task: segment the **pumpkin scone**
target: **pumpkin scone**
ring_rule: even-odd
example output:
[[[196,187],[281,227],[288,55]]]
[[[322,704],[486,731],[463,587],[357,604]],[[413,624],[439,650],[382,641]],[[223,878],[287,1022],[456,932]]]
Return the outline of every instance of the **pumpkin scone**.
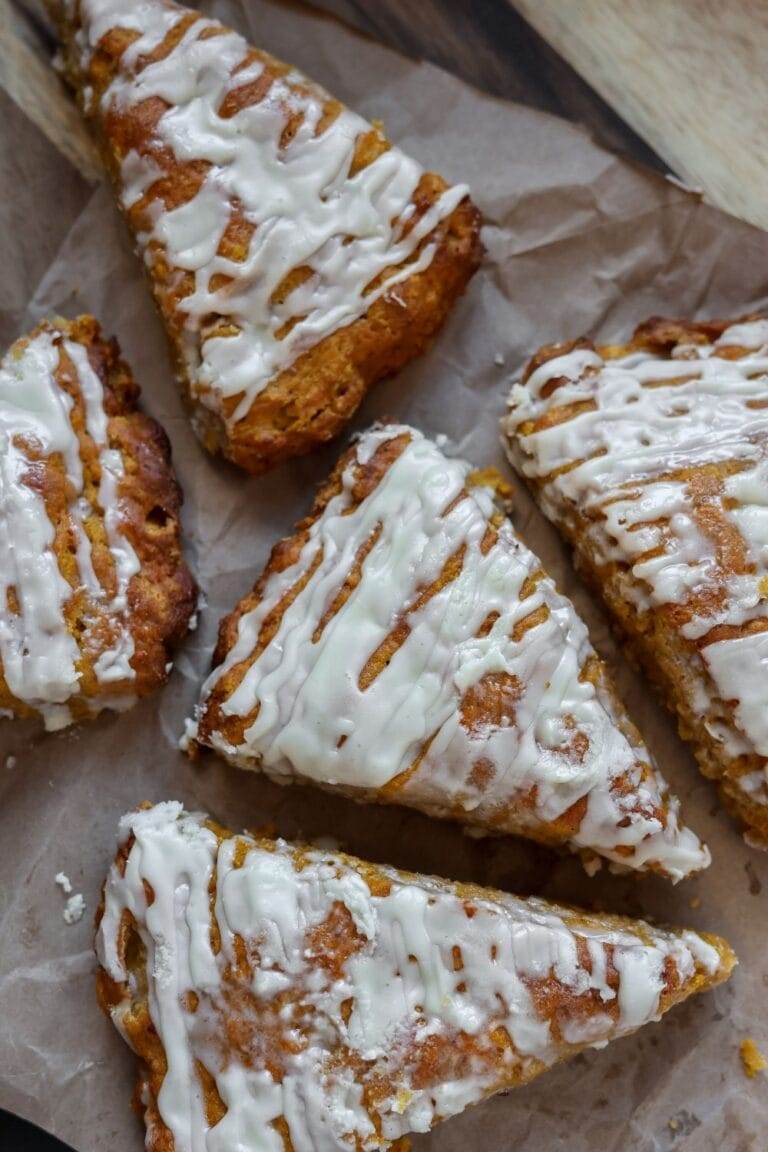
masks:
[[[725,805],[745,823],[749,842],[768,846],[768,318],[753,316],[734,321],[700,323],[652,319],[638,328],[627,345],[602,347],[585,340],[544,348],[531,360],[521,382],[513,388],[505,427],[510,458],[532,487],[543,509],[573,545],[580,568],[608,606],[634,654],[678,718],[681,735],[690,742],[704,774],[716,780]]]
[[[0,712],[13,717],[42,716],[48,729],[57,729],[106,709],[124,709],[166,681],[173,644],[183,636],[195,607],[196,587],[182,557],[179,516],[181,494],[171,467],[169,442],[161,428],[137,408],[139,390],[114,341],[103,340],[98,323],[88,315],[74,320],[45,322],[15,343],[0,364]]]
[[[186,7],[163,0],[121,5],[108,0],[53,0],[64,49],[65,70],[99,142],[121,206],[145,263],[196,430],[206,447],[257,473],[336,436],[371,386],[425,350],[480,262],[479,217],[465,186],[451,186],[391,145],[379,126],[364,120],[294,69],[250,45],[241,35]]]
[[[413,428],[395,425],[373,428],[354,442],[320,492],[311,515],[275,547],[258,585],[222,623],[212,672],[202,692],[191,744],[208,746],[244,769],[261,769],[279,782],[309,781],[361,800],[400,803],[489,832],[518,834],[637,870],[652,869],[676,880],[709,864],[709,853],[679,819],[678,801],[670,795],[637,731],[629,722],[579,617],[505,519],[490,477],[445,454]]]
[[[234,835],[202,816],[185,814],[180,803],[168,802],[127,815],[121,822],[119,851],[105,884],[97,932],[98,1000],[140,1060],[135,1101],[145,1120],[148,1152],[238,1148],[242,1152],[407,1151],[409,1134],[422,1131],[501,1090],[523,1085],[560,1060],[634,1031],[684,999],[726,980],[736,960],[730,947],[718,937],[652,926],[642,921],[594,914],[368,863],[343,855],[247,835]]]

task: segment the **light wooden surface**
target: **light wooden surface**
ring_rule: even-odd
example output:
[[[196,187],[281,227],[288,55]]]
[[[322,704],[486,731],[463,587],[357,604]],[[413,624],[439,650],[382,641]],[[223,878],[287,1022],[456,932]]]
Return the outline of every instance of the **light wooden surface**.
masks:
[[[701,189],[712,204],[768,229],[768,153],[764,132],[768,108],[768,3],[761,0],[510,0],[519,13],[572,65],[666,162],[668,167],[692,186]]]
[[[405,54],[431,61],[484,91],[506,99],[516,101],[586,125],[608,148],[625,153],[643,164],[667,171],[667,167],[627,124],[522,17],[506,0],[327,0],[309,0],[312,6],[337,16],[363,32]],[[562,0],[575,6],[578,0]]]
[[[407,55],[430,60],[484,90],[585,124],[603,143],[647,165],[662,167],[657,157],[623,121],[529,25],[505,0],[396,0],[312,0],[310,5],[340,18],[365,33]],[[0,86],[90,182],[99,179],[98,161],[91,141],[74,105],[49,64],[56,48],[44,15],[43,0],[0,0]]]
[[[49,48],[42,31],[31,13],[15,6],[11,0],[0,0],[0,86],[13,101],[87,179],[99,179],[100,165],[96,150],[82,122],[79,112],[72,101],[63,98],[61,81],[51,66]]]
[[[314,4],[407,54],[432,60],[485,90],[585,123],[600,140],[644,163],[671,171],[723,209],[768,229],[768,154],[761,131],[768,108],[768,0],[471,0],[314,0]],[[87,179],[97,179],[98,161],[73,105],[62,97],[61,85],[48,63],[53,47],[38,14],[41,0],[0,0],[0,85]]]

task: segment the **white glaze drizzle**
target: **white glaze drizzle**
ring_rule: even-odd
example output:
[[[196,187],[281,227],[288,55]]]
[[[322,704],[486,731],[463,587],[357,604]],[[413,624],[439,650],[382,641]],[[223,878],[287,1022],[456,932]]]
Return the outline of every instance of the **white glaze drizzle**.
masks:
[[[683,344],[674,349],[669,360],[645,351],[605,361],[594,351],[577,350],[544,363],[512,391],[505,429],[511,459],[526,476],[546,481],[541,496],[542,507],[552,519],[568,521],[576,507],[593,519],[589,541],[603,559],[628,561],[637,582],[632,586],[636,607],[643,613],[655,605],[686,603],[692,593],[725,587],[723,606],[682,626],[683,636],[701,640],[718,624],[739,626],[768,617],[768,409],[754,406],[768,402],[768,321],[761,320],[730,326],[714,344]],[[768,678],[765,674],[765,639],[724,640],[703,647],[702,658],[721,699],[735,701],[738,732],[723,725],[723,738],[730,755],[749,750],[768,757]],[[715,502],[718,510],[741,534],[753,572],[723,576],[711,541],[698,520],[686,481],[668,477],[673,471],[714,462],[735,462],[740,470],[727,477]],[[558,407],[593,400],[595,410],[583,411],[564,422],[527,435],[521,426]],[[712,695],[704,683],[691,706],[701,714],[708,709]],[[748,350],[740,359],[728,359],[718,353],[736,346]],[[562,376],[569,381],[546,396],[543,390],[548,382]],[[757,798],[768,804],[768,781]],[[584,461],[550,480],[553,471]],[[643,555],[659,547],[660,555],[650,558]]]
[[[328,95],[296,72],[274,81],[264,99],[226,119],[218,114],[226,94],[258,79],[265,67],[257,61],[242,68],[250,47],[242,37],[211,20],[199,19],[162,60],[146,65],[143,61],[190,10],[158,0],[126,6],[113,0],[81,0],[80,65],[85,74],[99,40],[114,26],[141,33],[122,55],[119,71],[101,98],[101,113],[123,111],[154,95],[169,103],[154,132],[157,147],[169,150],[179,162],[202,161],[212,165],[193,199],[169,212],[153,202],[151,229],[138,238],[150,266],[158,244],[173,268],[194,273],[195,289],[178,304],[185,317],[184,356],[193,391],[203,403],[221,414],[223,399],[240,397],[230,422],[241,420],[269,381],[327,336],[364,315],[375,301],[431,263],[437,246],[429,241],[417,256],[417,248],[468,194],[465,185],[447,189],[404,237],[402,230],[414,213],[412,199],[424,169],[394,147],[353,176],[349,175],[357,141],[372,125],[347,108],[317,135]],[[129,209],[150,188],[160,172],[152,153],[131,151],[124,158],[121,175],[123,206]],[[255,229],[241,264],[217,254],[235,203]],[[286,276],[298,268],[311,268],[312,275],[278,304],[271,298]],[[206,323],[215,314],[237,325],[236,336],[206,335]],[[290,143],[281,147],[281,134],[294,115],[302,120]],[[365,290],[385,269],[391,269],[375,289]],[[225,287],[211,287],[212,280],[223,275],[228,279]],[[279,332],[287,323],[295,323],[286,336]]]
[[[140,571],[140,562],[135,550],[122,531],[119,495],[119,486],[124,474],[124,464],[119,450],[109,447],[108,424],[101,381],[91,365],[85,347],[72,341],[64,341],[64,348],[75,366],[78,384],[85,408],[86,430],[99,450],[100,479],[99,498],[108,545],[115,566],[116,590],[108,605],[108,614],[124,621],[128,613],[128,590],[131,579]],[[100,684],[135,678],[130,662],[135,650],[131,630],[123,624],[119,629],[118,639],[113,646],[101,652],[94,665],[95,674]]]
[[[279,780],[302,778],[355,790],[378,790],[409,768],[423,750],[421,766],[399,795],[401,802],[440,812],[459,808],[470,823],[505,828],[499,813],[511,812],[515,827],[541,828],[587,797],[586,811],[570,842],[636,868],[655,862],[677,878],[706,865],[709,856],[691,831],[679,828],[674,800],[664,829],[648,806],[660,805],[664,784],[658,777],[642,782],[640,761],[649,761],[648,749],[633,746],[618,728],[609,699],[580,675],[593,652],[584,624],[546,576],[529,588],[541,565],[504,521],[494,544],[483,553],[483,544],[495,506],[488,490],[475,488],[462,500],[471,465],[445,457],[436,445],[409,427],[391,426],[367,432],[356,444],[354,461],[344,471],[341,490],[313,525],[297,563],[269,577],[259,606],[240,617],[236,643],[203,688],[201,709],[223,675],[253,653],[262,624],[290,588],[320,562],[281,619],[278,632],[222,706],[224,716],[256,716],[236,749],[216,730],[205,741],[246,769],[260,767]],[[473,690],[498,673],[514,677],[518,693],[513,712],[472,732],[461,721],[461,707]],[[361,688],[362,670],[416,600],[460,551],[464,550],[461,572],[417,610],[406,613],[410,633],[376,678]],[[353,509],[351,493],[357,467],[397,436],[411,439],[368,497]],[[377,533],[356,588],[318,635],[316,630],[353,567],[358,552]],[[548,616],[513,641],[514,628],[539,609]],[[477,764],[492,766],[491,778],[472,776]],[[497,617],[485,636],[478,635],[491,613]],[[621,778],[632,787],[613,789]]]
[[[123,818],[120,839],[134,838],[123,873],[113,864],[105,888],[104,914],[95,940],[99,961],[112,979],[127,986],[124,1000],[111,1013],[118,1030],[136,987],[121,957],[121,926],[126,911],[134,917],[145,948],[149,1011],[165,1052],[168,1067],[157,1101],[160,1117],[172,1132],[177,1152],[281,1152],[282,1143],[273,1121],[285,1119],[295,1152],[343,1152],[351,1146],[372,1150],[464,1109],[538,1061],[547,1066],[568,1053],[568,1045],[601,1045],[659,1016],[666,961],[673,960],[681,986],[697,972],[716,975],[720,963],[715,949],[695,933],[674,934],[645,925],[617,928],[573,919],[554,906],[495,893],[471,898],[472,917],[453,885],[426,877],[405,879],[385,868],[390,893],[374,896],[356,862],[313,849],[299,863],[290,846],[279,840],[272,851],[253,842],[239,868],[234,866],[235,840],[218,841],[199,816],[186,815],[175,801]],[[414,1061],[425,1042],[473,1037],[490,1048],[490,1032],[503,1027],[513,1043],[501,1068],[480,1056],[458,1076],[418,1085],[412,1078]],[[310,934],[340,906],[349,911],[356,930],[355,948],[335,975],[322,965],[311,948]],[[237,965],[236,939],[244,940],[251,967],[235,1003],[240,1036],[253,1032],[248,1063],[223,1040],[228,965]],[[535,980],[553,980],[561,994],[589,997],[560,1015],[565,1042],[555,1039],[530,990]],[[260,1043],[264,1021],[292,1046],[278,1083],[266,1068]],[[208,1070],[228,1111],[214,1127],[206,1122],[195,1065],[198,1059]],[[383,1135],[379,1138],[363,1100],[364,1082],[378,1073],[392,1087],[376,1105]],[[210,887],[215,873],[215,915],[222,943],[218,954],[211,947]],[[333,1060],[344,1050],[369,1063],[356,1075],[349,1060]],[[618,992],[606,979],[609,954],[619,975]],[[577,940],[585,942],[589,967],[579,959]],[[197,1009],[190,1012],[187,992],[197,993]],[[454,947],[460,948],[462,967],[456,970]],[[590,990],[595,990],[604,1009],[595,1006]],[[146,881],[155,897],[148,906]]]
[[[130,661],[134,645],[126,622],[128,582],[139,568],[137,555],[121,531],[118,490],[123,465],[119,451],[109,448],[102,386],[82,346],[50,330],[43,330],[18,351],[12,350],[0,365],[0,656],[8,689],[19,700],[40,712],[50,730],[71,722],[67,702],[80,691],[79,646],[66,624],[65,607],[75,590],[62,575],[53,546],[55,529],[36,481],[50,456],[61,456],[69,485],[68,513],[74,537],[80,583],[93,603],[110,614],[118,634],[114,644],[100,653],[93,668],[101,683],[134,679]],[[62,348],[74,367],[77,387],[82,398],[87,433],[98,448],[101,473],[98,510],[93,507],[85,496],[80,446],[70,419],[74,401],[55,379]],[[90,542],[83,521],[101,510],[118,586],[115,596],[108,599],[93,570]],[[15,595],[20,610],[14,612],[8,596]],[[93,642],[86,629],[83,645]]]

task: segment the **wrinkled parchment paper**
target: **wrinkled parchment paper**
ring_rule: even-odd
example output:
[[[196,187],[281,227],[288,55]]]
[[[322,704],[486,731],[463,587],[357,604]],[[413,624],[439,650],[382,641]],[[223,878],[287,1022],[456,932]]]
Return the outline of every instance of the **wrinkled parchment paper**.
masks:
[[[391,864],[716,930],[731,939],[742,962],[730,984],[681,1007],[635,1036],[577,1058],[528,1087],[469,1112],[414,1142],[418,1150],[507,1152],[684,1152],[765,1152],[768,1135],[768,1081],[744,1077],[738,1043],[750,1035],[768,1051],[766,920],[768,857],[746,848],[645,683],[625,666],[601,615],[574,577],[567,555],[519,485],[514,522],[588,617],[597,646],[614,661],[628,707],[683,801],[687,818],[712,846],[715,864],[704,876],[674,888],[658,880],[583,875],[578,864],[521,842],[476,840],[405,810],[364,808],[302,788],[284,789],[210,759],[192,767],[175,745],[209,661],[218,620],[252,584],[274,542],[307,508],[340,445],[255,480],[205,456],[193,437],[176,395],[159,322],[106,187],[88,186],[10,102],[1,96],[0,187],[0,334],[4,346],[43,315],[91,310],[117,335],[143,389],[146,408],[167,427],[185,494],[187,549],[208,601],[165,690],[126,713],[52,735],[31,724],[0,722],[0,1105],[43,1125],[82,1152],[139,1152],[142,1130],[129,1105],[134,1059],[95,1004],[92,918],[114,846],[118,816],[141,800],[178,798],[236,828],[269,824],[288,837],[332,836],[351,852]],[[768,302],[768,237],[699,203],[694,196],[601,150],[580,130],[542,114],[482,96],[435,68],[405,61],[324,18],[262,0],[231,1],[205,7],[305,70],[368,117],[381,117],[395,141],[454,180],[468,180],[486,218],[487,261],[430,354],[368,397],[356,426],[388,415],[449,436],[457,451],[479,464],[503,463],[496,428],[510,381],[528,353],[546,341],[587,333],[618,339],[651,312],[704,316],[739,313]],[[54,875],[64,870],[88,904],[84,920],[67,927]]]

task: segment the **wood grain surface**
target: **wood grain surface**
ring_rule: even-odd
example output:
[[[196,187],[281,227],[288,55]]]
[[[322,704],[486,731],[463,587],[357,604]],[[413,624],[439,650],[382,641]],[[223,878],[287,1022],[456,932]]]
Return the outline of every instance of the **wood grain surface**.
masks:
[[[545,40],[513,9],[508,0],[326,0],[311,0],[312,6],[336,16],[375,39],[411,57],[426,59],[457,75],[478,88],[505,99],[516,101],[586,125],[603,144],[647,165],[666,171],[666,166],[642,140]]]
[[[654,153],[540,36],[513,9],[507,0],[362,0],[317,0],[310,6],[345,20],[348,24],[411,57],[427,59],[488,92],[584,123],[604,144],[650,166],[664,167]],[[0,0],[0,86],[90,182],[99,178],[99,165],[91,140],[68,93],[50,65],[56,48],[41,0]]]
[[[689,185],[700,188],[711,203],[764,228],[768,228],[768,157],[762,129],[768,108],[768,4],[763,0],[578,0],[510,0],[513,5]]]
[[[73,101],[65,97],[62,82],[51,65],[54,47],[34,9],[17,6],[10,0],[0,0],[0,86],[13,101],[89,181],[100,179],[100,164],[97,153]]]
[[[768,106],[768,3],[763,0],[578,0],[418,0],[315,0],[314,5],[410,56],[428,59],[491,93],[583,122],[602,142],[646,164],[672,171],[720,208],[768,228],[768,157],[757,132]],[[90,181],[97,178],[98,166],[92,145],[49,62],[54,49],[38,0],[0,0],[0,86]]]

